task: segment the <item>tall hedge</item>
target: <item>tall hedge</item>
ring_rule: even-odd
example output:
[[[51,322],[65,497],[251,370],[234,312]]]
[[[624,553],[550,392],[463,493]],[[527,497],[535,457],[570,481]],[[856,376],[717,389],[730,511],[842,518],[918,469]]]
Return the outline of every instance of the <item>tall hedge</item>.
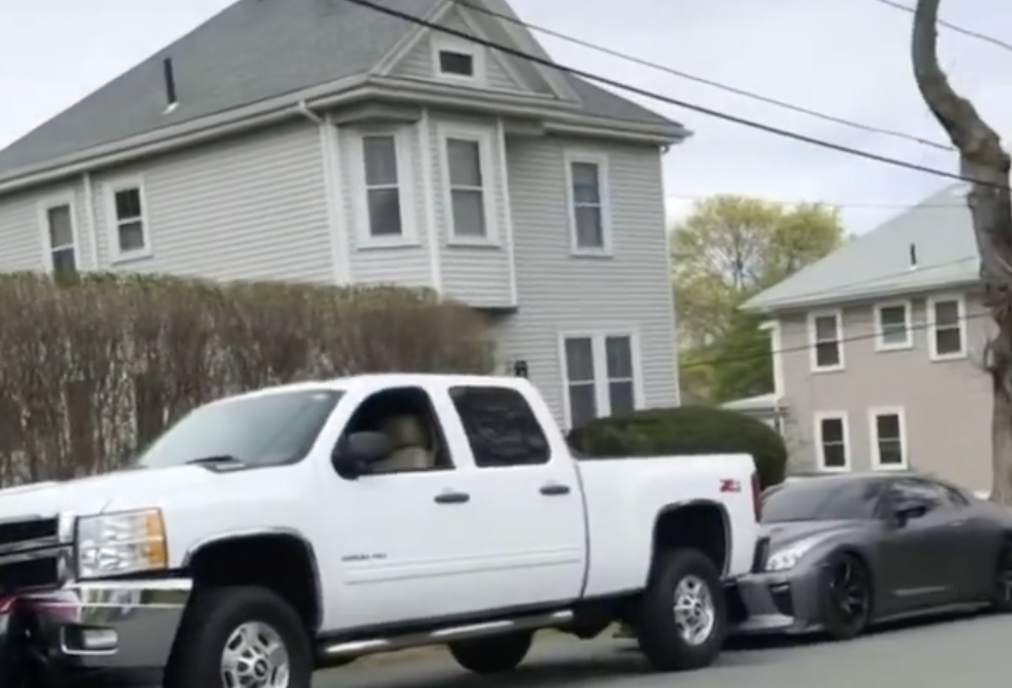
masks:
[[[430,291],[390,287],[336,288],[277,283],[214,283],[165,277],[98,275],[63,278],[58,282],[39,274],[0,275],[0,484],[73,476],[111,470],[133,448],[150,440],[172,421],[195,406],[222,395],[288,381],[380,371],[489,373],[494,354],[483,318],[463,305],[442,301]]]
[[[787,460],[787,451],[781,435],[757,419],[737,412],[707,406],[685,406],[676,408],[644,410],[624,416],[597,419],[569,433],[571,447],[589,458],[628,456],[646,457],[653,455],[694,455],[716,453],[744,453],[752,456],[763,487],[783,482]]]

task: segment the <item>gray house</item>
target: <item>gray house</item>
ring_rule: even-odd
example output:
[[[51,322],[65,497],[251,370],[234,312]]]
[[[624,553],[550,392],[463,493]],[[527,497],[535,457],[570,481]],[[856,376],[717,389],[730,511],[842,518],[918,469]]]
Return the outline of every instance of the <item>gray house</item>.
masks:
[[[976,490],[988,490],[991,483],[990,452],[991,382],[984,370],[986,345],[992,325],[983,307],[978,277],[979,264],[964,187],[956,185],[943,190],[746,303],[745,309],[768,314],[774,354],[775,392],[767,403],[782,410],[782,425],[796,472],[914,469],[937,474]]]
[[[338,284],[396,283],[434,288],[487,313],[497,332],[504,370],[521,361],[565,424],[634,407],[676,404],[678,397],[661,166],[663,153],[690,134],[684,127],[585,81],[441,32],[337,0],[241,0],[0,153],[0,270],[126,270],[221,279],[276,279]],[[385,4],[429,21],[546,58],[546,53],[525,27],[484,12],[516,17],[504,0],[469,0],[472,10],[449,0],[385,0]]]

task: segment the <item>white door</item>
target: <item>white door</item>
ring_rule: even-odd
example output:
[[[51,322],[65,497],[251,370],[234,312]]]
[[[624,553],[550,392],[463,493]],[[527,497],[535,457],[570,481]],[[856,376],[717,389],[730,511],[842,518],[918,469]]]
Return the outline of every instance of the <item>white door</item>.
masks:
[[[488,593],[487,608],[511,608],[568,602],[581,593],[586,563],[584,511],[575,467],[560,437],[552,443],[524,396],[514,388],[490,386],[468,386],[448,389],[447,433],[469,456],[456,456],[471,501],[466,517],[473,519],[468,548],[474,555],[467,569],[475,585]]]
[[[341,524],[330,529],[330,537],[337,538],[329,555],[338,579],[324,584],[336,593],[327,602],[327,630],[358,628],[464,614],[485,603],[483,599],[475,601],[461,581],[461,563],[472,557],[473,531],[476,526],[474,503],[465,498],[462,472],[452,465],[428,392],[418,387],[385,390],[365,399],[359,409],[371,427],[377,425],[377,410],[390,406],[389,398],[401,409],[417,406],[430,420],[430,447],[438,460],[432,469],[361,476],[351,481],[332,472],[325,475],[326,485],[320,484],[321,523]],[[376,428],[358,426],[357,414],[351,417],[347,430]]]

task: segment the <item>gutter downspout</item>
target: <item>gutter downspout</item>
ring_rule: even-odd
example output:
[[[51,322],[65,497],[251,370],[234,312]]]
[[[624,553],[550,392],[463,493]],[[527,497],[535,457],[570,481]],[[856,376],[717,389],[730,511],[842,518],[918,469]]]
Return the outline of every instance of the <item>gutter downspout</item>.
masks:
[[[86,216],[86,230],[90,245],[92,270],[96,271],[100,270],[100,265],[99,250],[97,238],[97,221],[94,202],[94,189],[91,172],[85,172],[82,176],[82,188],[84,196],[84,208]]]
[[[340,182],[340,177],[335,166],[337,151],[334,126],[329,115],[322,117],[311,110],[306,100],[300,100],[297,106],[299,112],[318,127],[327,219],[327,231],[331,253],[334,282],[338,285],[350,284],[350,265],[346,265],[349,243],[344,233],[345,226],[342,221],[340,207],[343,200],[343,187]]]

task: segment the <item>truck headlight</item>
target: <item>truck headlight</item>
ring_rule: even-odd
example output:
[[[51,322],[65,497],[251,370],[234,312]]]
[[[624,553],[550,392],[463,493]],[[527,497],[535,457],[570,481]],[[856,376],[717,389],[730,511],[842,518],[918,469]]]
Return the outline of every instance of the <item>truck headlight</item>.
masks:
[[[801,541],[775,551],[769,556],[766,562],[765,569],[768,572],[786,571],[792,569],[798,562],[803,557],[808,553],[817,542],[814,538]]]
[[[167,542],[163,518],[159,509],[144,510],[109,514],[78,518],[77,525],[76,567],[78,578],[90,579],[166,569],[168,562]]]

